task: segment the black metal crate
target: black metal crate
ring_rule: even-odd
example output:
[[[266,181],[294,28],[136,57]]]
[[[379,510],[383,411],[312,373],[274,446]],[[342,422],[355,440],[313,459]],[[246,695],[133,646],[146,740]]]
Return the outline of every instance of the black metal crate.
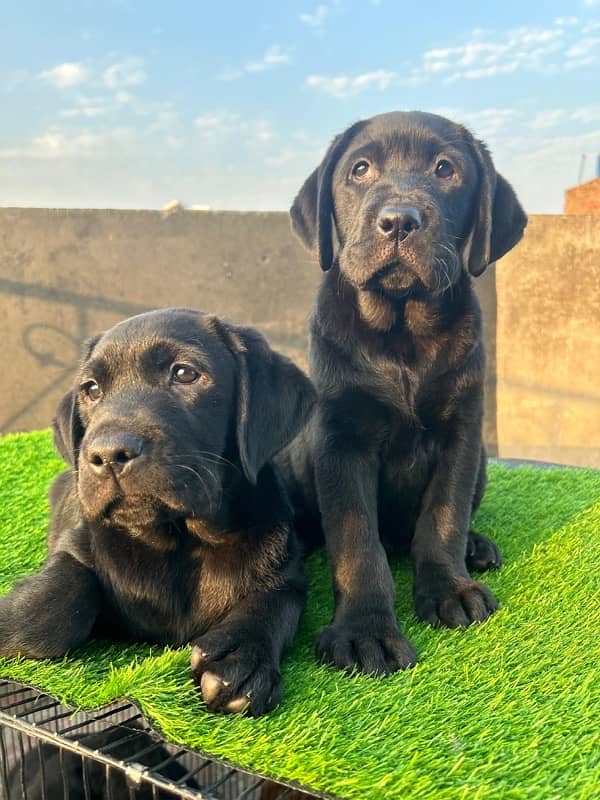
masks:
[[[313,797],[292,786],[275,782],[239,769],[201,753],[176,746],[164,741],[149,725],[138,707],[126,701],[114,703],[95,712],[80,712],[33,688],[6,680],[0,680],[0,800],[156,800],[179,798],[194,800],[309,800]]]

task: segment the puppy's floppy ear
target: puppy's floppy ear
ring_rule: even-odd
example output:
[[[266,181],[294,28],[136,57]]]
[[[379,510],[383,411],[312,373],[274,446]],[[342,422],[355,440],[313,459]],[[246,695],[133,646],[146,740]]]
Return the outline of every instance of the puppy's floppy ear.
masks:
[[[311,173],[297,195],[290,210],[292,229],[308,250],[316,255],[323,271],[329,270],[332,265],[334,257],[335,212],[334,214],[332,178],[334,171],[340,158],[354,135],[366,124],[363,120],[351,126],[342,134],[335,137],[318,168]]]
[[[64,460],[72,467],[76,466],[79,447],[84,434],[84,427],[77,408],[77,387],[66,393],[60,401],[52,423],[54,445]],[[85,363],[102,335],[98,335],[85,341],[82,348],[81,365]]]
[[[479,175],[479,189],[478,206],[474,209],[475,221],[465,240],[463,248],[463,259],[471,274],[475,276],[480,275],[489,264],[499,259],[514,247],[521,239],[527,223],[527,217],[510,185],[495,169],[490,155],[485,145],[479,141],[472,138],[471,145],[475,158]]]
[[[77,392],[73,389],[66,393],[60,401],[52,423],[54,445],[66,463],[72,467],[76,467],[78,449],[84,434],[84,429],[77,408],[76,398]]]
[[[240,459],[245,475],[251,483],[255,484],[261,468],[278,452],[290,442],[308,421],[316,402],[316,393],[310,381],[290,359],[272,350],[263,336],[254,328],[233,325],[214,318],[214,322],[222,338],[235,358],[238,369],[238,388],[236,422],[236,438]]]

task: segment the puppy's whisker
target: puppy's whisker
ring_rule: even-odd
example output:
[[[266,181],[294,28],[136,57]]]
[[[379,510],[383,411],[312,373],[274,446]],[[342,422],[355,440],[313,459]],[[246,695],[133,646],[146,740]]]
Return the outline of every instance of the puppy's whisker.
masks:
[[[202,450],[192,450],[178,453],[178,457],[185,458],[193,457],[197,456],[210,463],[219,464],[230,466],[239,472],[241,472],[240,467],[230,460],[214,452]]]
[[[193,474],[198,480],[203,488],[205,496],[209,504],[209,514],[212,514],[212,499],[208,490],[207,485],[198,472],[192,468],[186,465],[180,464],[174,464],[175,467],[187,470]],[[214,478],[214,476],[207,470],[209,475]]]

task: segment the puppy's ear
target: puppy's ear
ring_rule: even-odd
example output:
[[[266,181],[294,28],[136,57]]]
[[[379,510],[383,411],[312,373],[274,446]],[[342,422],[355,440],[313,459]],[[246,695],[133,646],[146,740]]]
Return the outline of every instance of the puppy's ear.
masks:
[[[335,216],[332,181],[335,168],[352,138],[366,123],[360,120],[342,134],[335,137],[318,168],[312,172],[303,185],[295,199],[290,210],[292,229],[304,244],[318,259],[322,270],[326,271],[331,268],[334,258]]]
[[[76,466],[78,450],[84,433],[83,425],[77,409],[76,396],[76,390],[70,390],[63,397],[59,403],[55,416],[52,423],[54,445],[66,463],[72,467]]]
[[[513,248],[521,239],[527,223],[527,217],[510,185],[495,169],[490,155],[486,147],[482,142],[472,139],[472,147],[476,160],[479,176],[479,196],[475,212],[475,221],[465,240],[462,253],[464,262],[471,274],[475,276],[480,275],[490,263],[495,262]]]
[[[234,356],[238,369],[238,382],[236,424],[236,437],[240,460],[247,479],[254,484],[261,469],[272,457],[287,445],[306,424],[316,404],[316,393],[310,381],[290,359],[272,350],[263,336],[255,328],[238,326],[216,320],[220,335]]]
[[[52,423],[54,445],[64,460],[72,467],[76,466],[79,447],[84,434],[84,427],[77,408],[77,389],[72,389],[64,395],[59,404]],[[81,366],[87,361],[100,338],[101,334],[84,341],[82,348]]]
[[[318,249],[317,216],[317,210],[319,186],[319,168],[316,168],[306,180],[295,198],[290,210],[291,224],[293,231],[307,249],[316,254]]]

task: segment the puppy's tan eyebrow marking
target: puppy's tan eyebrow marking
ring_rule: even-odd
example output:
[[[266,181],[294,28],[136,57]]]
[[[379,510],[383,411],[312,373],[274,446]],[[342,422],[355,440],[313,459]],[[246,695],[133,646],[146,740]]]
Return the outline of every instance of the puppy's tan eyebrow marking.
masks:
[[[187,342],[183,342],[171,339],[164,339],[145,347],[140,354],[140,359],[144,367],[153,368],[166,368],[175,361],[182,361],[189,362],[202,369],[210,369],[210,361],[205,351],[198,345]]]
[[[106,382],[111,377],[112,372],[105,358],[99,357],[84,363],[80,372],[82,379],[84,380],[92,378],[101,384]]]

